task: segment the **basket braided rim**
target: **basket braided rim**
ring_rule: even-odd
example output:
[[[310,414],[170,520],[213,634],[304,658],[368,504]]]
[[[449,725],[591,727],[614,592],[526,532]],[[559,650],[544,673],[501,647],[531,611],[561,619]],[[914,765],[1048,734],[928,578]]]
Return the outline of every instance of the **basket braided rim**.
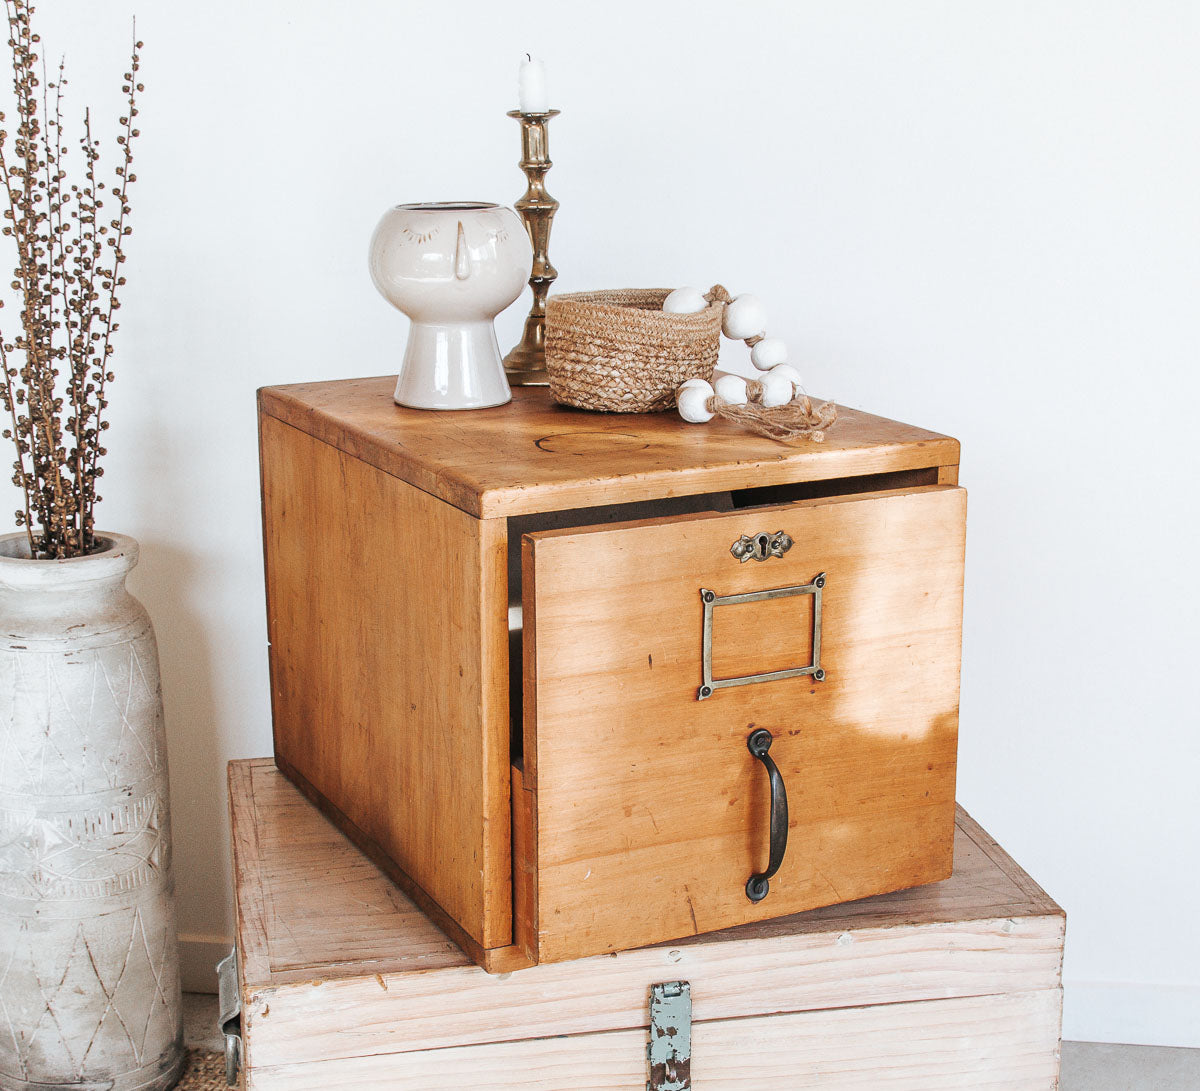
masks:
[[[670,289],[617,289],[563,294],[547,299],[546,334],[546,364],[552,396],[559,402],[579,408],[615,412],[663,411],[674,407],[677,387],[691,377],[711,380],[717,360],[724,307],[730,296],[719,284],[708,293],[709,305],[698,313],[678,314],[661,311]]]

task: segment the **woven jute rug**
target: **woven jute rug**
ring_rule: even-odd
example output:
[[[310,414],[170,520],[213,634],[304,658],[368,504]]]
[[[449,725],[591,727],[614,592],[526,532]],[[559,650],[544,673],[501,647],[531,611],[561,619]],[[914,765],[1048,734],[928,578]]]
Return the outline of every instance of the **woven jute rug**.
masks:
[[[189,1049],[186,1069],[180,1082],[177,1086],[177,1091],[228,1091],[225,1075],[224,1054],[193,1049]]]

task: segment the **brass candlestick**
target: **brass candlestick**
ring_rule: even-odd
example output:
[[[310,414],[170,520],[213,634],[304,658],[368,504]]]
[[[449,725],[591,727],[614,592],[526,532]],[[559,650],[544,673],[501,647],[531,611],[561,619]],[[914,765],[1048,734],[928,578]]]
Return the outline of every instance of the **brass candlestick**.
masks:
[[[548,243],[553,217],[560,204],[545,191],[544,177],[553,164],[548,155],[547,122],[559,113],[558,109],[529,114],[514,109],[506,115],[520,120],[522,133],[522,157],[519,165],[526,175],[528,182],[526,193],[514,204],[524,223],[534,250],[532,270],[529,282],[533,292],[533,304],[525,322],[522,339],[503,359],[509,383],[514,386],[547,385],[548,381],[545,365],[545,302],[550,286],[558,275],[548,258]]]

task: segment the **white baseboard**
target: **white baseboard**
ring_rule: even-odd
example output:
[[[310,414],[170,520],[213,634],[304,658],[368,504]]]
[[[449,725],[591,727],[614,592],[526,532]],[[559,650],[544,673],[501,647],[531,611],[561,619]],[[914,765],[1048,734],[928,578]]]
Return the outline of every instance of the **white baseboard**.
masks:
[[[1065,980],[1064,985],[1064,1017],[1063,1036],[1065,1040],[1200,1048],[1200,985],[1096,982]]]
[[[180,934],[178,938],[182,986],[184,992],[217,993],[216,963],[228,955],[233,946],[232,938],[190,934]]]

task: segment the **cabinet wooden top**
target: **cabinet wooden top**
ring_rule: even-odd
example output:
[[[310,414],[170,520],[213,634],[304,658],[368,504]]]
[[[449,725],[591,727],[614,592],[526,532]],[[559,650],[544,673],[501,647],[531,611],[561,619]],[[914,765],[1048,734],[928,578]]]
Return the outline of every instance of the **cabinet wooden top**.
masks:
[[[517,388],[508,406],[465,412],[436,412],[401,408],[391,400],[395,376],[266,387],[259,392],[259,410],[483,519],[540,512],[959,464],[959,444],[953,438],[841,406],[837,423],[820,445],[804,439],[790,445],[762,438],[718,419],[704,426],[684,424],[675,414],[606,414],[575,410],[554,404],[546,388]]]

